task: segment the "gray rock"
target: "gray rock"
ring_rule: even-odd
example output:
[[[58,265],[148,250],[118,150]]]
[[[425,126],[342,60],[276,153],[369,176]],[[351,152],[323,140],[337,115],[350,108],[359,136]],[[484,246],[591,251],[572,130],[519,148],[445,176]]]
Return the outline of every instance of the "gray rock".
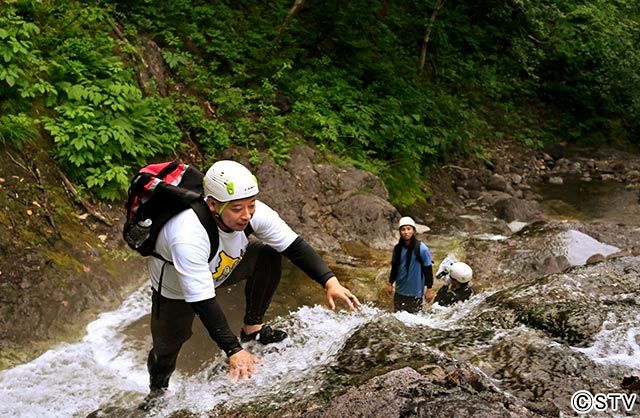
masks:
[[[469,190],[469,192],[479,191],[482,189],[482,185],[481,181],[477,178],[473,177],[468,179],[461,184],[461,186],[468,190]]]
[[[434,381],[409,367],[405,367],[371,379],[359,387],[352,388],[342,395],[334,399],[326,407],[300,415],[307,418],[320,418],[383,417],[387,418],[404,417],[472,416],[477,417],[534,417],[538,415],[530,411],[520,402],[485,386],[484,378],[476,372],[463,368],[453,370],[447,374],[442,382]]]
[[[399,217],[397,211],[390,203],[378,196],[367,194],[354,194],[334,206],[333,214],[343,226],[340,230],[333,231],[338,238],[344,240],[359,240],[374,248],[383,249],[388,248],[397,238],[395,223]]]
[[[482,193],[479,199],[480,202],[489,206],[493,206],[497,202],[501,200],[513,198],[510,194],[504,192],[496,191],[488,191]]]
[[[631,183],[635,183],[640,182],[640,171],[636,170],[631,170],[626,173],[625,177],[625,181]]]
[[[604,255],[597,253],[599,254],[594,254],[587,259],[586,262],[587,265],[590,265],[599,263],[606,260],[604,259],[606,259]]]
[[[571,163],[567,158],[561,158],[556,161],[555,171],[556,170],[567,170]]]
[[[501,175],[497,174],[493,174],[489,179],[487,183],[487,189],[491,190],[495,190],[499,191],[506,192],[508,184],[505,178]]]
[[[370,173],[348,166],[339,167],[324,162],[322,156],[306,145],[298,145],[291,150],[289,160],[284,167],[277,166],[271,159],[265,156],[262,163],[254,169],[261,188],[260,199],[276,210],[289,225],[315,248],[320,251],[340,251],[339,241],[360,241],[374,248],[388,248],[398,238],[395,224],[400,217],[398,211],[387,201],[388,193],[382,181]]]
[[[524,200],[511,197],[500,199],[493,203],[492,208],[497,217],[506,221],[507,222],[511,222],[516,220],[525,221],[533,219],[540,215],[542,211],[540,204],[533,200]]]
[[[542,275],[555,274],[560,273],[564,271],[571,266],[571,265],[565,256],[547,256],[542,262],[539,267],[540,272]]]
[[[470,197],[469,193],[465,188],[461,187],[457,187],[456,190],[457,193],[463,198],[467,199]]]
[[[138,38],[142,48],[142,55],[144,58],[144,63],[139,67],[138,76],[140,82],[140,86],[146,95],[152,95],[157,92],[162,96],[167,96],[167,91],[164,80],[165,68],[162,52],[156,43],[150,39],[142,36]]]

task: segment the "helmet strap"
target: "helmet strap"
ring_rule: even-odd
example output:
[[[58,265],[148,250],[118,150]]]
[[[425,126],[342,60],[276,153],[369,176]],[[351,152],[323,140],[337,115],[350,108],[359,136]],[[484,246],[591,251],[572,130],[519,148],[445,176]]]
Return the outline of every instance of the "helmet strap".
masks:
[[[219,213],[215,212],[213,214],[214,218],[223,231],[228,232],[234,231],[233,230],[233,229],[227,226],[222,219],[221,215]]]
[[[223,203],[220,209],[217,213],[221,214],[228,205],[229,205],[230,201],[228,201]]]
[[[226,207],[227,207],[230,202],[219,202],[214,199],[211,197],[217,206],[218,203],[222,203],[222,204],[219,210],[213,210],[211,211],[213,216],[216,221],[217,224],[222,227],[223,230],[232,231],[232,228],[228,227],[224,222],[222,219],[221,214]]]

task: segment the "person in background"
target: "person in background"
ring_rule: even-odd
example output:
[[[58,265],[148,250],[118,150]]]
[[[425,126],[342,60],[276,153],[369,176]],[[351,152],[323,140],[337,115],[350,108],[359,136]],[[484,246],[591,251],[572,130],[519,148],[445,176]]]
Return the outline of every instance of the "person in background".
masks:
[[[246,167],[234,161],[225,160],[213,163],[204,177],[204,214],[212,217],[210,227],[217,228],[219,243],[215,256],[209,261],[211,248],[209,235],[193,209],[187,209],[172,218],[161,228],[154,251],[163,258],[149,258],[149,269],[152,291],[151,332],[153,345],[148,357],[147,366],[150,377],[150,392],[139,409],[150,409],[164,397],[181,347],[192,336],[192,319],[197,315],[218,347],[227,354],[230,375],[237,379],[249,378],[256,370],[257,358],[242,346],[241,342],[256,341],[262,345],[280,342],[287,337],[287,332],[265,325],[264,317],[280,281],[282,254],[324,288],[329,306],[334,309],[338,300],[353,310],[361,307],[358,299],[342,285],[313,248],[281,219],[278,213],[257,199],[259,190],[256,178]],[[223,311],[216,298],[216,289],[244,280],[246,304],[244,325],[240,331],[240,341],[230,329]],[[256,240],[249,241],[247,237],[249,229]]]
[[[461,262],[456,262],[444,269],[437,277],[440,278],[449,277],[449,282],[440,288],[433,302],[443,306],[448,306],[458,302],[466,300],[476,293],[470,282],[472,278],[473,274],[471,267],[465,263]]]
[[[391,270],[387,287],[387,292],[390,297],[393,293],[395,282],[394,311],[406,311],[415,314],[421,310],[423,297],[428,303],[433,297],[432,289],[433,281],[432,257],[429,248],[415,237],[416,231],[416,225],[412,217],[402,217],[399,222],[400,239],[393,249],[391,265]]]

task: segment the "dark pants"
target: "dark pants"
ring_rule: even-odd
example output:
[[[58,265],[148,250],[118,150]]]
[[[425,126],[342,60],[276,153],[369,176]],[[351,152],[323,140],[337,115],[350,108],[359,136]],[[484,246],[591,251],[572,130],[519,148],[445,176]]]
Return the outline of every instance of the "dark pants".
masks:
[[[396,292],[394,295],[394,312],[402,311],[406,311],[410,313],[417,313],[421,311],[422,307],[422,298],[418,298],[401,295]]]
[[[192,336],[192,324],[195,314],[190,304],[182,300],[168,299],[154,291],[152,297],[151,331],[153,342],[153,347],[148,356],[147,366],[150,376],[150,385],[151,389],[168,387],[170,377],[176,367],[176,362],[181,346]],[[261,323],[279,283],[281,274],[281,255],[269,246],[255,242],[250,242],[242,259],[230,276],[220,287],[228,286],[243,280],[247,281],[245,287],[246,308],[244,320],[245,325],[255,325]]]

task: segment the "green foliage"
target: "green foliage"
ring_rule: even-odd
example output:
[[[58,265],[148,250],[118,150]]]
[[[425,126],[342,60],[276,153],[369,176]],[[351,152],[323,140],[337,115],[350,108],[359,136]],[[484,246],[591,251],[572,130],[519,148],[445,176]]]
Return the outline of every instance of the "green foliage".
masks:
[[[637,0],[570,0],[565,2],[512,0],[445,2],[431,28],[425,68],[416,72],[421,43],[429,24],[435,2],[386,0],[304,1],[304,9],[287,19],[292,1],[278,0],[265,3],[245,1],[165,0],[117,1],[87,4],[71,0],[11,1],[0,9],[0,141],[19,143],[31,137],[38,124],[26,115],[45,113],[41,120],[54,141],[56,157],[74,179],[103,197],[115,199],[127,184],[128,172],[155,156],[176,151],[182,135],[199,145],[208,158],[229,145],[247,146],[254,164],[266,153],[278,163],[286,162],[291,145],[302,140],[338,154],[340,159],[377,173],[385,179],[394,203],[407,207],[425,197],[424,177],[430,168],[460,154],[482,159],[482,144],[511,137],[535,148],[557,139],[621,141],[637,141],[640,125],[640,8]],[[161,50],[170,98],[142,97],[135,75],[142,64],[140,38],[153,40]]]
[[[0,17],[0,38],[9,41],[0,45],[0,54],[4,63],[0,75],[13,100],[2,101],[3,108],[28,110],[30,106],[45,106],[47,115],[41,118],[43,126],[55,142],[54,154],[71,177],[85,187],[93,190],[102,198],[117,199],[128,186],[130,172],[155,155],[172,151],[177,147],[181,135],[176,126],[177,119],[171,109],[171,102],[157,97],[144,98],[130,70],[126,69],[121,58],[113,54],[118,43],[108,34],[112,27],[108,10],[69,2],[57,6],[16,3],[15,7],[8,7]],[[2,142],[20,143],[35,135],[35,122],[23,113],[3,115],[0,131]]]
[[[59,116],[45,118],[45,129],[51,134],[56,144],[56,156],[65,163],[67,170],[77,177],[84,177],[86,186],[97,191],[99,196],[109,199],[116,199],[128,182],[130,169],[144,164],[147,159],[157,153],[165,153],[175,149],[181,136],[175,126],[176,119],[162,100],[151,98],[143,99],[139,89],[132,85],[109,82],[95,83],[87,86],[79,85],[70,85],[64,90],[68,100],[54,109]]]
[[[2,115],[0,117],[0,145],[9,145],[20,146],[29,140],[34,139],[37,135],[37,131],[35,128],[37,121],[22,113],[16,115],[12,114]]]
[[[30,37],[39,33],[39,29],[37,25],[26,21],[16,14],[14,9],[7,7],[0,15],[0,58],[0,82],[11,88],[17,85],[24,85],[28,83],[28,73],[22,68],[34,65],[38,63],[36,54],[33,50],[33,44]]]
[[[207,110],[203,109],[195,100],[185,96],[185,98],[176,98],[175,103],[175,107],[178,112],[179,125],[186,134],[191,138],[197,138],[198,142],[203,148],[206,154],[213,153],[217,150],[222,149],[230,145],[230,140],[224,123],[217,118],[215,114],[206,114]],[[208,101],[204,106],[210,108]]]

